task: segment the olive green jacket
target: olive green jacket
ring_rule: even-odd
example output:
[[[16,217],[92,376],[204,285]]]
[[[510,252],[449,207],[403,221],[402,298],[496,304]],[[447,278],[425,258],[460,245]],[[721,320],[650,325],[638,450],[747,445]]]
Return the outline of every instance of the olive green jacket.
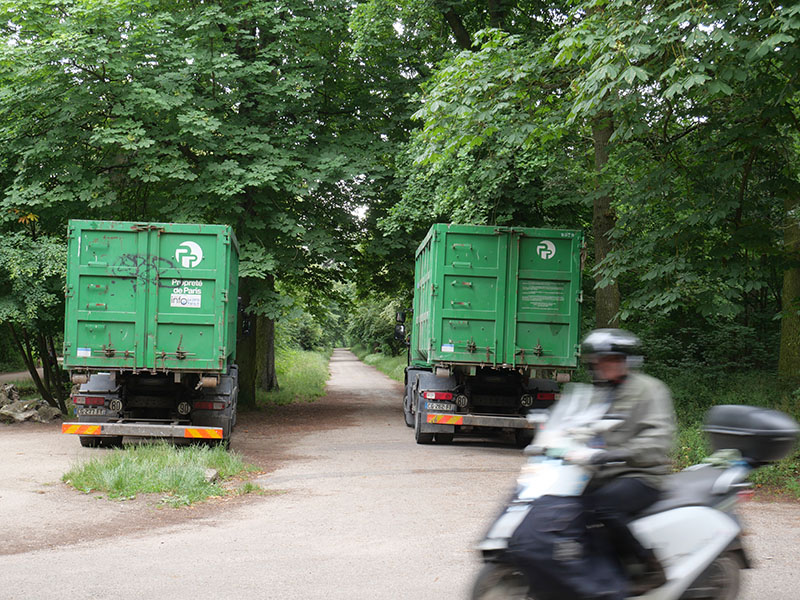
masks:
[[[670,472],[670,453],[674,445],[676,428],[674,410],[671,395],[666,385],[657,379],[638,372],[632,372],[613,392],[601,386],[594,386],[593,401],[608,402],[608,393],[613,395],[607,414],[618,415],[625,420],[621,424],[603,435],[606,451],[627,450],[631,457],[623,464],[608,464],[600,467],[594,479],[594,485],[601,484],[618,477],[637,477],[659,489],[664,476]]]

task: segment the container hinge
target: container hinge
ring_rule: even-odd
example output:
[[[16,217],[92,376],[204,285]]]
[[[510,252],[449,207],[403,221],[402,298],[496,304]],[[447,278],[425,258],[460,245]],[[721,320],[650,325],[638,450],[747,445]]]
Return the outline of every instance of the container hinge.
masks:
[[[537,345],[534,349],[533,352],[537,357],[541,357],[544,353],[543,347],[541,345],[539,340],[537,340]]]
[[[525,362],[525,351],[523,347],[515,352],[515,358],[518,354],[520,357],[520,362]]]
[[[436,295],[436,286],[435,284],[431,284],[431,295],[434,296]]]
[[[467,345],[466,348],[469,353],[475,353],[477,349],[477,347],[474,341],[475,340],[470,340]]]
[[[155,231],[164,232],[165,230],[164,228],[156,225],[150,224],[136,224],[131,227],[131,231]]]
[[[486,349],[486,361],[489,362],[491,361],[491,348],[487,346]]]

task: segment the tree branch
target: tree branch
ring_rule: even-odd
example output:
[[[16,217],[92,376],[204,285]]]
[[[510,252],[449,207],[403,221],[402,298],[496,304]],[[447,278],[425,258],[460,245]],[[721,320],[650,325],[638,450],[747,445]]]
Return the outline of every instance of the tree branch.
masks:
[[[465,50],[474,50],[470,35],[463,23],[461,18],[450,6],[444,11],[442,13],[445,20],[449,26],[456,40],[458,46]]]

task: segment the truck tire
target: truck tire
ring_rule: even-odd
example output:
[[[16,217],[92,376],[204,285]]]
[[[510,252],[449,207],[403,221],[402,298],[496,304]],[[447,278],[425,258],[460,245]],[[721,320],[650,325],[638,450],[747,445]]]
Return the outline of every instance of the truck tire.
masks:
[[[100,446],[100,438],[95,436],[80,436],[80,443],[82,447],[96,448]]]
[[[429,444],[433,443],[434,433],[426,433],[421,431],[421,414],[419,410],[417,410],[415,416],[415,439],[417,444]]]
[[[524,448],[530,444],[533,440],[534,436],[534,430],[526,429],[515,429],[514,433],[515,441],[515,446],[518,448]]]

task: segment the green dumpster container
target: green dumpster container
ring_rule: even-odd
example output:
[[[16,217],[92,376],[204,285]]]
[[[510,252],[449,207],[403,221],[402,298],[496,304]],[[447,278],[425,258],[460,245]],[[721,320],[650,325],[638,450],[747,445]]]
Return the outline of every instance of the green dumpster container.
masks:
[[[414,320],[411,340],[413,358],[425,364],[479,364],[517,368],[573,368],[577,366],[581,292],[580,283],[583,237],[581,231],[487,226],[437,224],[433,226],[417,250],[415,267]]]
[[[71,371],[124,371],[225,373],[235,354],[238,276],[238,243],[229,225],[152,223],[80,220],[71,220],[69,224],[69,244],[64,352],[64,367]]]

